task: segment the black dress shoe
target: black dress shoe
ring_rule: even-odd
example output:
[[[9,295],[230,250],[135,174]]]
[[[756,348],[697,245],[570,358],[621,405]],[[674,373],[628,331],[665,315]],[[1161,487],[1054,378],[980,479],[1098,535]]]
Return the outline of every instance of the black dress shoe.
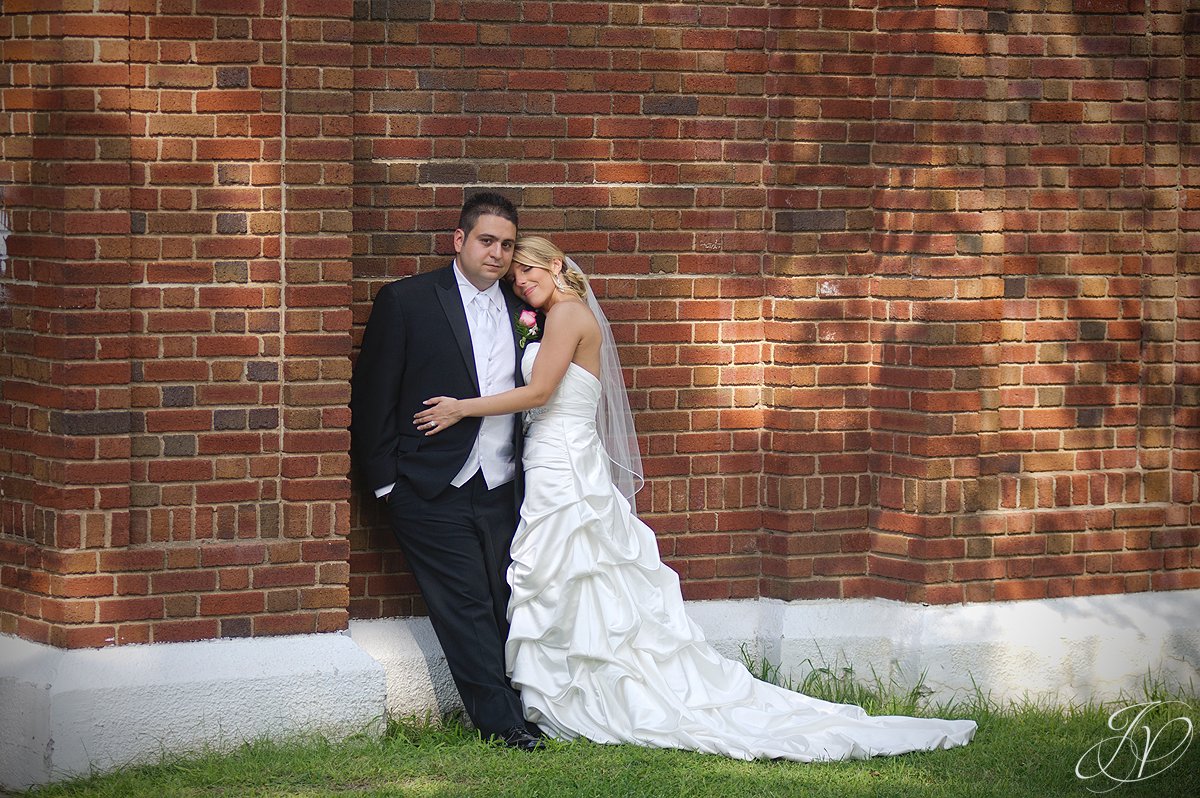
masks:
[[[533,751],[544,747],[544,743],[523,727],[513,727],[497,735],[493,735],[493,739],[502,743],[508,747],[524,751]]]

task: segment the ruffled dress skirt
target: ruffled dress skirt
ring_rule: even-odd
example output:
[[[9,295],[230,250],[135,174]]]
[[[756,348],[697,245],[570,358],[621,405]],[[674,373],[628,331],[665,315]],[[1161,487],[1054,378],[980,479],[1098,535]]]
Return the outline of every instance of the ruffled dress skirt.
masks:
[[[508,576],[512,589],[506,657],[511,680],[520,691],[526,717],[555,738],[694,750],[742,759],[779,758],[801,761],[855,759],[953,747],[969,743],[977,727],[973,721],[868,715],[859,707],[820,700],[755,679],[743,664],[718,655],[686,613],[676,573],[661,562],[653,532],[631,513],[629,504],[611,484],[607,459],[593,423],[600,382],[573,363],[554,398],[531,422],[525,441],[526,490]]]

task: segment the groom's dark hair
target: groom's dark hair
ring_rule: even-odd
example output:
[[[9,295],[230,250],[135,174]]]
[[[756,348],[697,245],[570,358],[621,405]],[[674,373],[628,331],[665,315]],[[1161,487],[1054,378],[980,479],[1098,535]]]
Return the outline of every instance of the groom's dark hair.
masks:
[[[515,226],[519,226],[517,209],[509,199],[495,192],[480,192],[467,199],[461,210],[457,228],[462,230],[465,234],[469,234],[481,215],[496,215],[511,221]]]

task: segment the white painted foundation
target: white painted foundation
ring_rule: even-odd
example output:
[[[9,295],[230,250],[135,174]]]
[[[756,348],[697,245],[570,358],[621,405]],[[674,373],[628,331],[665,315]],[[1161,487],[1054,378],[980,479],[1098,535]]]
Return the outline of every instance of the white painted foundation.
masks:
[[[427,718],[435,721],[452,711],[462,710],[463,705],[438,641],[428,618],[415,618],[394,618],[366,621],[351,621],[349,633],[353,641],[381,665],[386,674],[387,696],[386,708],[389,716]]]
[[[344,633],[115,647],[100,649],[64,650],[0,635],[0,787],[17,788],[157,758],[161,753],[212,748],[226,749],[255,738],[288,736],[310,731],[337,737],[381,727],[385,704],[385,672]]]
[[[1141,693],[1148,680],[1167,687],[1200,691],[1200,590],[1195,590],[957,605],[915,605],[879,599],[802,601],[690,602],[689,614],[705,631],[713,645],[728,656],[739,657],[743,641],[750,653],[781,666],[782,674],[798,681],[814,667],[852,667],[858,678],[911,687],[922,681],[934,703],[982,694],[1000,703],[1028,700],[1061,705],[1089,701],[1107,701]]]
[[[157,757],[161,752],[232,746],[249,739],[319,732],[335,736],[375,727],[384,714],[437,718],[461,705],[427,618],[353,621],[348,634],[277,637],[64,651],[0,635],[0,787],[16,788]],[[739,659],[741,648],[780,667],[783,674],[799,680],[813,667],[852,667],[859,677],[910,686],[922,679],[934,702],[974,695],[976,688],[998,702],[1027,699],[1059,704],[1139,695],[1147,677],[1169,687],[1200,688],[1200,590],[949,606],[920,606],[878,599],[783,602],[772,600],[692,602],[688,611],[719,651]]]

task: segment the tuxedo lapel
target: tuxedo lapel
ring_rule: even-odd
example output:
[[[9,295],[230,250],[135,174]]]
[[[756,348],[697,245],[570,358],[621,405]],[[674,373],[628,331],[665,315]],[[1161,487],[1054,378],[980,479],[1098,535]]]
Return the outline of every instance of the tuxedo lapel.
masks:
[[[480,381],[476,370],[474,354],[470,333],[460,292],[452,267],[446,267],[439,278],[437,285],[437,296],[452,330],[462,358],[478,393],[480,392]]]

